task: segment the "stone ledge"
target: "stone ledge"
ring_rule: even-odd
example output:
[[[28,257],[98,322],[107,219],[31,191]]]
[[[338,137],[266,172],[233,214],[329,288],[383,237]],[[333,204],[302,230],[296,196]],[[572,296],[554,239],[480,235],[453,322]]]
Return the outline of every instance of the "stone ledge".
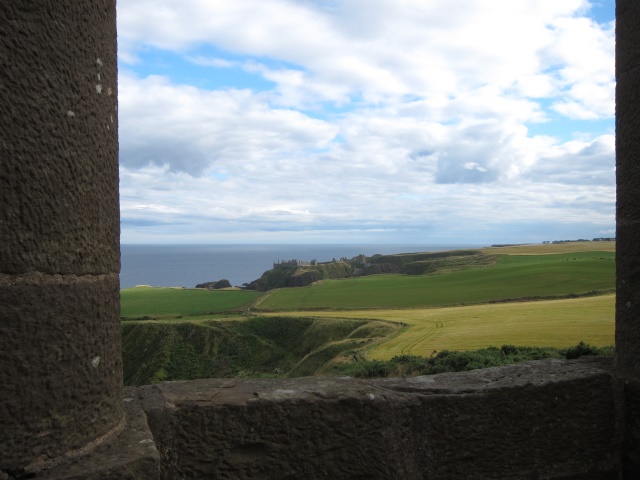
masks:
[[[637,446],[640,387],[638,376],[612,369],[611,359],[588,359],[576,361],[545,361],[453,374],[374,380],[362,380],[345,377],[313,377],[290,379],[212,379],[167,383],[125,389],[126,430],[113,441],[74,461],[28,477],[49,480],[133,480],[151,478],[229,478],[468,479],[611,480],[621,478],[637,478],[639,453]]]
[[[346,378],[244,379],[213,379],[166,383],[139,388],[139,393],[162,458],[163,478],[285,478],[520,479],[618,479],[619,450],[615,426],[615,406],[612,375],[595,364],[563,361],[545,361],[462,373],[400,379],[364,380]]]
[[[147,423],[147,419],[135,388],[127,387],[124,392],[125,396],[124,403],[126,422],[126,426],[122,433],[114,440],[97,448],[91,453],[71,463],[61,465],[50,470],[40,472],[32,478],[47,480],[115,480],[154,479],[160,477],[160,469],[159,454]]]

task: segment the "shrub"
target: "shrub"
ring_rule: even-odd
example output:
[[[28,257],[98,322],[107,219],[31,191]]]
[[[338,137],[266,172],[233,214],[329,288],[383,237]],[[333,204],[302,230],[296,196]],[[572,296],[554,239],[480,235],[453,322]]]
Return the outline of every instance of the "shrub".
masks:
[[[367,362],[357,362],[362,367],[355,372],[355,376],[361,378],[375,378],[386,377],[390,375],[391,371],[390,367],[387,362],[381,361],[371,361]]]
[[[503,356],[513,355],[518,352],[518,348],[512,345],[502,345],[501,349],[500,350]]]
[[[388,377],[394,375],[390,367],[390,362],[386,361],[375,361],[359,360],[361,361],[340,365],[334,365],[334,373],[342,375],[347,375],[358,378],[375,378]]]
[[[566,359],[576,359],[588,355],[601,355],[603,352],[597,347],[586,344],[581,340],[576,346],[561,351]]]
[[[612,347],[599,348],[580,342],[577,346],[561,350],[554,348],[528,347],[522,347],[511,345],[504,345],[499,348],[493,346],[474,351],[454,351],[444,350],[429,357],[423,357],[408,355],[397,356],[387,361],[370,361],[363,359],[359,361],[341,365],[333,365],[334,373],[362,378],[373,378],[394,376],[398,377],[420,375],[428,375],[447,372],[457,372],[489,367],[514,364],[526,361],[539,360],[549,358],[561,358],[574,359],[586,355],[610,355],[614,352]]]

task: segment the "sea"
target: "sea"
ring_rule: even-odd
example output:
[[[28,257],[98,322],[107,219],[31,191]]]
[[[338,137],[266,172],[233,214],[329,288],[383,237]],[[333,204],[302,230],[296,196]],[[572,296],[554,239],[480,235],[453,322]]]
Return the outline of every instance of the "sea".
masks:
[[[325,262],[344,257],[349,259],[361,254],[367,255],[441,251],[468,248],[478,248],[485,245],[446,245],[424,244],[418,245],[388,244],[290,244],[232,245],[130,245],[121,245],[121,261],[120,288],[125,289],[140,285],[194,288],[197,284],[225,279],[235,286],[241,286],[259,278],[266,271],[273,267],[273,263],[285,260],[296,260]]]

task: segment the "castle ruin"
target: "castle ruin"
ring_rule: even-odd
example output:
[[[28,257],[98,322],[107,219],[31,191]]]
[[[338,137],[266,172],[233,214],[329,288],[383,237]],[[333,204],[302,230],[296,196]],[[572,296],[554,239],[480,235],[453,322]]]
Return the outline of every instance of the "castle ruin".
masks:
[[[303,261],[295,259],[290,260],[282,260],[278,262],[273,262],[273,269],[287,268],[291,268],[307,266],[313,266],[317,265],[317,261],[315,259],[310,261]]]

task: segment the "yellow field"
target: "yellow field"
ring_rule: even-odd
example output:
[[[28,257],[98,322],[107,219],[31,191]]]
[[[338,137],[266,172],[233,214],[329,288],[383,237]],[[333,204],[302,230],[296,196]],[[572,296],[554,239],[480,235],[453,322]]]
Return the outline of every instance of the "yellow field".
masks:
[[[590,242],[570,242],[555,244],[538,244],[522,245],[503,247],[487,247],[481,250],[485,254],[498,254],[521,255],[535,255],[554,254],[573,253],[597,251],[606,252],[615,252],[616,241],[612,241]]]
[[[444,308],[393,310],[373,310],[330,312],[281,312],[277,315],[378,319],[402,322],[408,325],[388,340],[373,347],[366,355],[371,359],[387,359],[404,354],[430,356],[434,351],[449,350],[472,350],[493,346],[499,347],[504,344],[520,346],[567,347],[575,345],[580,341],[596,346],[614,345],[615,294],[602,296],[572,299],[500,304],[488,304],[472,306]]]

